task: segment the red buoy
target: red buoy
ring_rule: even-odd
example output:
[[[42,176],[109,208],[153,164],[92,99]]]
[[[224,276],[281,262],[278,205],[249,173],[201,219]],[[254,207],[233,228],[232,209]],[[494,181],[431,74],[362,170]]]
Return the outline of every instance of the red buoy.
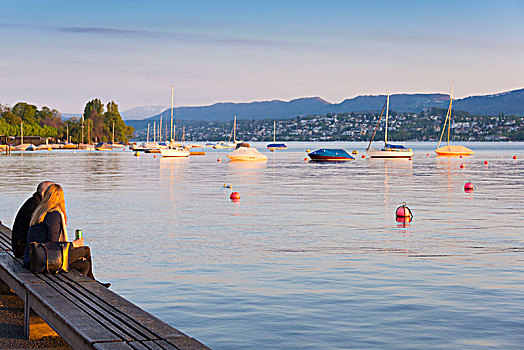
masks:
[[[430,156],[429,152],[428,154],[427,152],[427,156]]]
[[[409,160],[410,160],[414,159],[410,157]]]
[[[221,160],[221,158],[217,158],[217,162],[220,162]]]
[[[462,154],[461,156],[460,154],[459,158],[463,158]]]
[[[412,215],[411,210],[407,207],[405,203],[404,203],[396,209],[396,214],[397,218],[400,217],[410,217],[411,219]]]
[[[156,155],[154,155],[154,158],[156,158]]]
[[[403,224],[404,227],[407,226],[406,224],[410,223],[412,220],[411,216],[407,216],[403,217],[401,216],[397,216],[396,219],[396,221],[402,224]]]
[[[464,185],[464,190],[467,191],[473,191],[474,189],[474,185],[471,183],[469,182]]]
[[[305,159],[304,157],[304,161],[307,161],[308,160],[307,156]]]
[[[487,160],[483,162],[485,163],[483,164],[488,165],[488,161]]]
[[[230,199],[234,201],[237,201],[241,199],[241,197],[239,193],[237,192],[232,192],[230,195]]]
[[[463,162],[461,165],[460,163],[460,168],[465,168],[465,164]]]
[[[362,158],[365,158],[365,155],[362,155]]]
[[[513,159],[517,159],[517,155],[515,155],[514,154]]]

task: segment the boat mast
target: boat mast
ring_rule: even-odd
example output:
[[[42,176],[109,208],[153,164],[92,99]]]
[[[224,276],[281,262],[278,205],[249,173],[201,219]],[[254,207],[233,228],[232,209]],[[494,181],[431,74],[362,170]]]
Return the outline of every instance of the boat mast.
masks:
[[[386,107],[387,101],[385,101],[378,121],[371,139],[366,150],[367,151],[368,151],[372,143],[375,136],[377,130],[379,126],[380,122],[381,119],[383,114]]]
[[[235,115],[234,119],[233,134],[233,142],[236,143],[236,118],[237,118]]]
[[[162,136],[161,138],[162,134],[162,113],[160,117],[159,132],[159,142],[161,142]]]
[[[68,123],[66,126],[66,143],[69,143],[69,139],[68,128]],[[23,140],[23,136],[22,134],[22,138]]]
[[[114,144],[114,132],[115,134],[114,125],[114,121],[112,124],[113,129],[112,132],[112,144]]]
[[[274,121],[274,138],[273,143],[277,142],[276,141],[276,121]]]
[[[171,142],[173,142],[173,114],[174,96],[174,85],[172,85],[171,88]]]
[[[23,122],[21,122],[21,145],[23,145]]]
[[[387,148],[387,140],[388,124],[388,120],[389,104],[389,100],[390,94],[388,91],[387,100],[386,112],[385,123],[385,148]]]
[[[149,135],[150,123],[148,123],[147,138],[146,144],[147,143],[149,143]]]
[[[449,147],[450,132],[451,116],[452,112],[452,108],[453,92],[453,82],[452,85],[450,98],[449,115],[448,127],[447,144]]]
[[[156,121],[154,121],[154,129],[153,131],[154,141],[152,141],[156,143]]]
[[[448,124],[448,135],[447,146],[449,147],[450,124],[452,103],[453,87],[453,82],[452,85],[450,97],[450,102],[446,116],[444,125],[442,131],[439,141],[438,146],[437,144],[437,149],[440,148],[441,141],[444,133],[446,129],[446,124]]]

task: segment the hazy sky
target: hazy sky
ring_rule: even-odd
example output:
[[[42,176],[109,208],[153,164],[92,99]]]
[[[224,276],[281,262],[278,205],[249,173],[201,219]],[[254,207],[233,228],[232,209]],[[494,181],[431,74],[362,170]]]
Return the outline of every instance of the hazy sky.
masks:
[[[89,99],[99,97],[104,102],[115,100],[123,111],[140,105],[170,105],[170,85],[175,84],[175,102],[176,106],[203,105],[229,101],[236,102],[318,96],[334,103],[356,95],[410,92],[448,92],[454,80],[456,97],[505,91],[524,87],[524,0],[398,1],[285,1],[226,1],[51,1],[0,0],[0,103],[10,105],[20,101],[56,108],[65,113],[79,113]]]

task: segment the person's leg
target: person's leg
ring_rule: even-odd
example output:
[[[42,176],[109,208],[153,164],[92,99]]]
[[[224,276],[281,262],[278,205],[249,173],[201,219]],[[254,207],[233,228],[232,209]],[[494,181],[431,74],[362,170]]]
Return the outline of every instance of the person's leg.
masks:
[[[90,278],[95,279],[92,272],[92,264],[90,250],[89,246],[82,246],[84,247],[71,248],[69,256],[69,263],[70,267],[75,269]]]

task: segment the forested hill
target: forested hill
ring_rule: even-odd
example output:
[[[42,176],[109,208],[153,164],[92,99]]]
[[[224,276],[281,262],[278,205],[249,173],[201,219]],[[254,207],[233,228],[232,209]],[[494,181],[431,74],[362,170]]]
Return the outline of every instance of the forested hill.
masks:
[[[175,108],[175,114],[179,119],[207,121],[231,121],[235,115],[240,119],[288,119],[301,115],[320,115],[328,113],[341,113],[371,111],[380,111],[385,103],[386,95],[366,95],[344,100],[340,103],[332,104],[318,97],[300,98],[288,102],[277,100],[246,103],[219,103],[208,106]],[[524,115],[524,89],[521,89],[493,95],[475,96],[454,100],[454,108],[476,114],[483,115],[513,114],[518,115]],[[395,94],[390,96],[390,109],[399,112],[416,113],[432,107],[448,108],[449,102],[449,95],[443,94]],[[146,119],[129,121],[128,124],[137,128],[142,128],[154,120],[158,121],[160,114]],[[171,117],[169,108],[162,113],[163,119]]]
[[[476,96],[467,97],[456,101],[454,105],[457,109],[466,111],[470,113],[484,115],[497,115],[501,113],[507,114],[524,115],[524,89],[516,90],[492,95]]]

